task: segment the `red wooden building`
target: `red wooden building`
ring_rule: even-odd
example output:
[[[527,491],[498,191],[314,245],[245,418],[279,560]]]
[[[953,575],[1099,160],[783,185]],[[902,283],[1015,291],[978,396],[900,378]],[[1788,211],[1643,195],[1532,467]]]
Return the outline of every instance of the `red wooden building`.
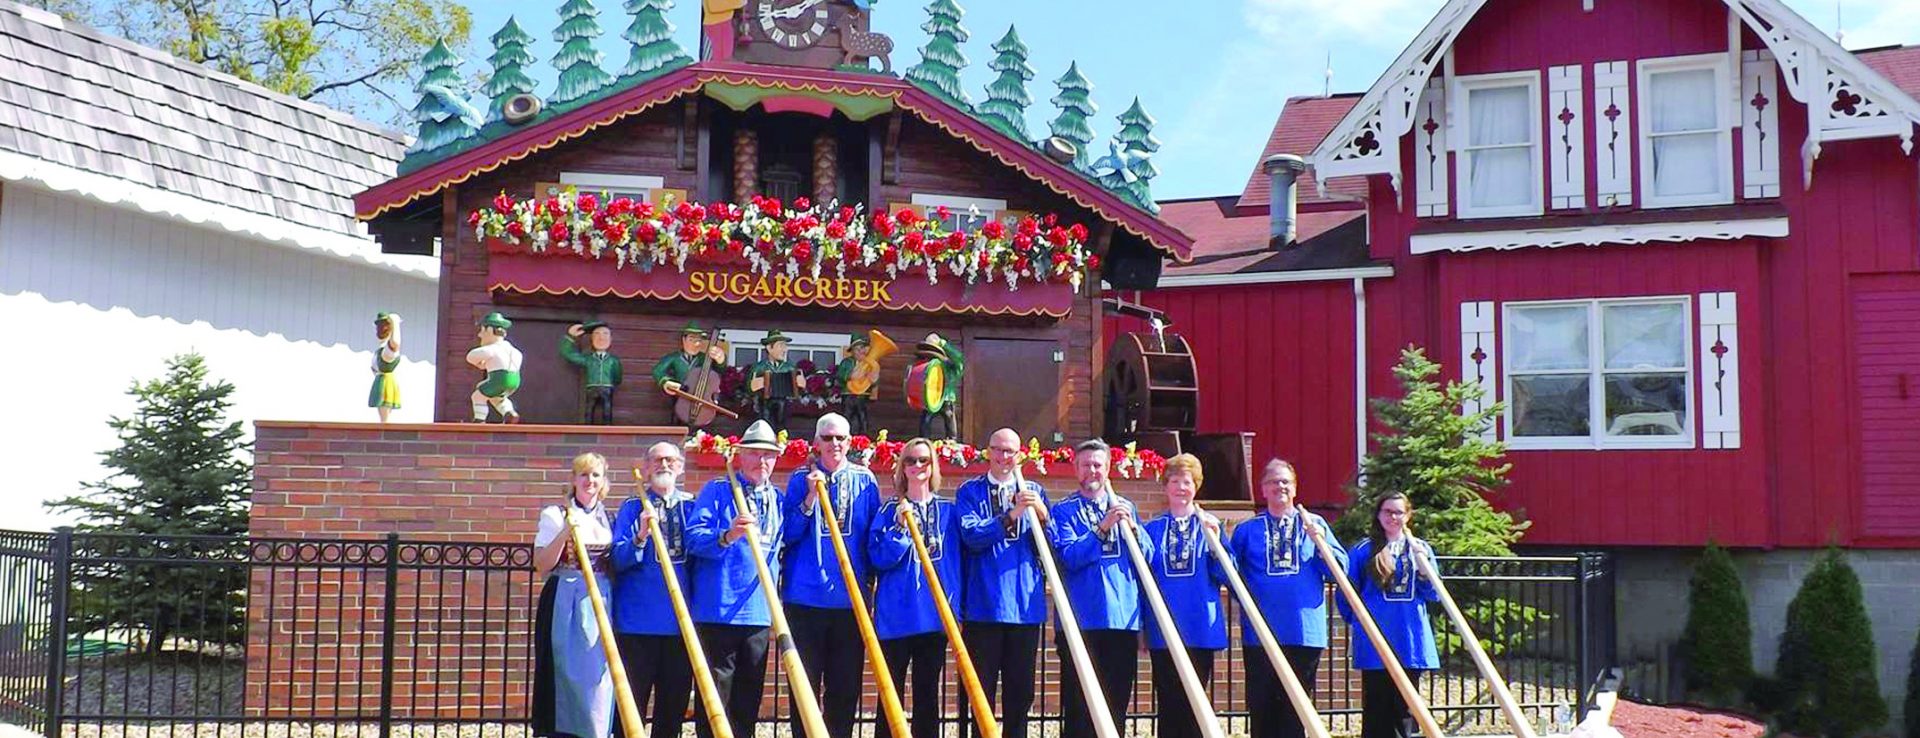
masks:
[[[1920,544],[1920,365],[1920,182],[1911,140],[1920,111],[1920,48],[1848,52],[1775,0],[1451,1],[1364,95],[1289,100],[1255,172],[1240,195],[1163,203],[1163,216],[1195,239],[1192,263],[1170,265],[1157,288],[1139,296],[1192,338],[1208,398],[1201,430],[1256,430],[1258,452],[1295,459],[1311,504],[1337,504],[1363,450],[1363,398],[1391,393],[1391,368],[1402,346],[1421,344],[1456,377],[1480,383],[1509,409],[1495,433],[1510,444],[1514,484],[1500,502],[1534,521],[1527,543],[1571,546],[1699,546],[1711,539],[1734,546],[1910,548]]]

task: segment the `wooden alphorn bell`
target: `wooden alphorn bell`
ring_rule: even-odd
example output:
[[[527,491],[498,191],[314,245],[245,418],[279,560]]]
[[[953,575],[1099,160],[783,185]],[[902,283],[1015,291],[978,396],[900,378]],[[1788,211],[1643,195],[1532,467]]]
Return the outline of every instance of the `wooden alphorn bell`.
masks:
[[[574,517],[573,506],[570,501],[563,509],[565,522],[569,529],[571,549],[582,574],[598,631],[603,654],[611,673],[617,712],[622,725],[626,727],[628,733],[637,736],[645,733],[646,729],[636,704],[618,647],[608,611],[593,571],[588,550],[582,540]]]
[[[1424,735],[1430,738],[1445,738],[1445,734],[1432,714],[1430,707],[1415,687],[1373,619],[1370,613],[1317,527],[1308,525],[1307,530],[1320,556],[1335,576],[1336,586],[1349,604],[1356,619],[1379,654],[1386,669]]]
[[[1117,523],[1115,532],[1121,539],[1130,557],[1151,610],[1160,629],[1189,705],[1203,735],[1207,738],[1226,738],[1218,719],[1212,708],[1211,697],[1201,683],[1161,592],[1153,575],[1152,567],[1145,557],[1134,533],[1134,523],[1130,520]],[[1109,483],[1106,492],[1110,500],[1116,498]],[[1204,521],[1196,521],[1197,526],[1205,527]]]
[[[1226,571],[1230,587],[1252,626],[1258,641],[1281,682],[1283,689],[1309,738],[1331,738],[1327,728],[1323,724],[1310,696],[1287,660],[1277,640],[1237,568],[1215,532],[1203,527],[1210,549]],[[1301,524],[1308,524],[1303,517]]]
[[[1113,716],[1108,708],[1087,648],[1055,561],[1051,544],[1039,521],[1037,513],[1029,507],[1025,517],[1043,569],[1052,606],[1058,617],[1058,625],[1067,644],[1071,662],[1079,677],[1078,681],[1098,738],[1120,738],[1120,732]],[[1024,479],[1017,465],[1014,471],[1016,491],[1024,490]]]
[[[665,586],[693,672],[696,690],[707,715],[709,724],[715,738],[734,738],[724,704],[718,692],[685,595],[672,564],[671,554],[660,527],[657,511],[647,496],[644,485],[638,495],[644,511],[650,520],[648,530],[655,554],[661,563]],[[636,478],[644,481],[645,477],[637,467],[634,472]]]

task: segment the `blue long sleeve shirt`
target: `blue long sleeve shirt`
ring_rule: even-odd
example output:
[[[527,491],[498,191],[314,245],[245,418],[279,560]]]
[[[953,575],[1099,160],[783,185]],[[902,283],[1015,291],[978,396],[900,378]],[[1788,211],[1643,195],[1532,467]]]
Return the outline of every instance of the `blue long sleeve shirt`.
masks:
[[[963,483],[956,492],[964,579],[958,616],[966,622],[1036,625],[1044,623],[1047,610],[1043,570],[1026,516],[1016,520],[1010,517],[1014,493],[1013,482],[997,485],[985,474]],[[1036,482],[1024,481],[1024,490],[1044,497],[1046,491]]]
[[[781,586],[783,602],[819,608],[851,609],[845,580],[824,515],[819,512],[819,503],[804,505],[809,489],[807,474],[818,465],[810,465],[795,471],[790,477],[785,490],[783,533],[786,549],[785,576]],[[844,543],[857,578],[863,585],[871,580],[866,538],[880,499],[878,483],[868,468],[849,462],[828,476],[826,494],[821,501],[832,499],[840,536]]]
[[[1433,632],[1425,604],[1438,599],[1437,590],[1416,571],[1411,549],[1416,548],[1437,571],[1437,562],[1424,542],[1403,549],[1395,559],[1395,569],[1384,588],[1369,573],[1374,547],[1369,539],[1356,545],[1350,550],[1347,574],[1394,654],[1405,669],[1435,669],[1439,667]],[[1360,670],[1379,670],[1385,668],[1384,662],[1363,629],[1357,625],[1352,609],[1344,598],[1338,603],[1340,611],[1351,627],[1351,647],[1354,668]]]
[[[738,512],[727,478],[710,479],[702,488],[688,514],[685,537],[691,559],[688,566],[692,583],[690,595],[692,617],[696,622],[735,625],[770,626],[771,620],[764,594],[760,588],[748,541],[744,537],[727,545],[722,542]],[[757,525],[767,566],[777,581],[780,572],[781,526],[780,492],[771,483],[756,488],[743,477],[737,477],[758,521]]]
[[[1103,537],[1096,529],[1111,505],[1132,505],[1127,501],[1109,493],[1091,501],[1076,492],[1052,507],[1049,527],[1053,545],[1060,561],[1063,584],[1080,627],[1087,630],[1139,630],[1142,626],[1142,605],[1138,578],[1116,527]],[[1152,557],[1152,541],[1141,537],[1139,542],[1148,558]]]
[[[1227,648],[1228,636],[1220,592],[1227,582],[1225,570],[1209,550],[1199,515],[1177,518],[1170,514],[1165,514],[1142,525],[1142,538],[1153,542],[1148,558],[1155,580],[1179,635],[1187,648],[1217,650]],[[1149,649],[1169,648],[1158,622],[1148,611],[1144,626]]]
[[[899,522],[898,511],[901,504],[911,505],[949,608],[957,606],[957,594],[961,587],[961,554],[955,547],[960,538],[959,513],[953,502],[936,496],[921,504],[893,498],[880,507],[872,522],[869,551],[877,577],[874,599],[876,636],[884,640],[940,631],[943,625],[932,600],[931,583],[919,561],[907,529]]]
[[[614,571],[611,608],[614,628],[619,633],[650,635],[678,635],[679,629],[666,590],[664,568],[652,539],[642,539],[639,520],[643,512],[642,500],[634,498],[623,503],[616,515],[610,554]],[[685,527],[693,496],[677,489],[664,497],[649,490],[646,494],[659,516],[658,524],[669,554],[669,561],[684,592],[688,584]]]
[[[1319,516],[1299,508],[1282,520],[1264,510],[1236,527],[1227,546],[1236,566],[1279,645],[1326,648],[1328,644],[1327,586],[1336,581],[1304,527],[1309,524],[1320,530],[1343,571],[1347,565],[1347,555],[1326,521]],[[1252,646],[1258,643],[1253,627],[1243,611],[1242,620],[1243,643]]]

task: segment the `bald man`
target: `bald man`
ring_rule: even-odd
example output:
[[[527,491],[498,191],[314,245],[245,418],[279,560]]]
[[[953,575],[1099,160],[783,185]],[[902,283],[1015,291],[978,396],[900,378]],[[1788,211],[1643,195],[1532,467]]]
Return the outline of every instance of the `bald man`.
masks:
[[[679,488],[685,461],[678,445],[661,441],[647,450],[643,492],[652,505],[668,551],[668,561],[662,561],[650,539],[652,518],[646,514],[639,496],[627,500],[619,509],[613,527],[612,559],[615,572],[611,610],[617,641],[639,711],[645,712],[652,701],[651,721],[656,735],[679,736],[689,701],[693,672],[666,590],[664,570],[669,563],[682,587],[687,583],[685,526],[692,496]]]
[[[964,623],[964,638],[988,699],[1004,708],[1004,731],[1011,738],[1027,736],[1027,717],[1034,699],[1036,659],[1047,608],[1038,551],[1033,544],[1027,512],[1031,509],[1043,526],[1047,518],[1045,491],[1039,484],[1016,477],[1023,447],[1018,432],[1004,427],[991,435],[988,448],[989,471],[962,484],[955,494],[960,519],[964,578],[960,617]],[[996,684],[1004,691],[1004,699],[996,698]]]

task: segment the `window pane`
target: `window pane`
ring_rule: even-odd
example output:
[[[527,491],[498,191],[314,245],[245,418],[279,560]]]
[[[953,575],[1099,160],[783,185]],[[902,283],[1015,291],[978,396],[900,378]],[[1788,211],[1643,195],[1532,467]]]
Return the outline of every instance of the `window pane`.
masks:
[[[1517,437],[1586,437],[1590,435],[1590,376],[1560,376],[1515,376],[1511,378],[1513,425],[1513,435]]]
[[[1657,368],[1680,368],[1686,366],[1687,348],[1685,338],[1686,305],[1677,303],[1602,306],[1605,368],[1612,369]]]
[[[1517,308],[1508,311],[1508,324],[1506,328],[1511,336],[1509,368],[1514,371],[1588,369],[1588,309],[1584,306]]]
[[[1607,436],[1675,436],[1684,434],[1686,429],[1687,374],[1683,373],[1650,373],[1646,374],[1610,374],[1605,379]]]
[[[1529,110],[1531,98],[1530,87],[1526,85],[1470,89],[1468,93],[1471,116],[1469,136],[1469,146],[1530,143],[1532,139],[1531,127],[1533,118]]]
[[[1491,207],[1524,205],[1531,204],[1536,187],[1532,175],[1532,148],[1475,149],[1467,152],[1471,167],[1469,176],[1470,202],[1473,207]]]
[[[1652,140],[1653,187],[1657,196],[1666,197],[1720,193],[1722,189],[1719,178],[1721,174],[1720,157],[1723,151],[1721,136],[1716,132],[1663,136]]]
[[[1649,74],[1651,111],[1650,118],[1652,131],[1658,133],[1710,130],[1717,128],[1717,103],[1720,97],[1728,92],[1716,89],[1715,74],[1711,69],[1687,70]]]

